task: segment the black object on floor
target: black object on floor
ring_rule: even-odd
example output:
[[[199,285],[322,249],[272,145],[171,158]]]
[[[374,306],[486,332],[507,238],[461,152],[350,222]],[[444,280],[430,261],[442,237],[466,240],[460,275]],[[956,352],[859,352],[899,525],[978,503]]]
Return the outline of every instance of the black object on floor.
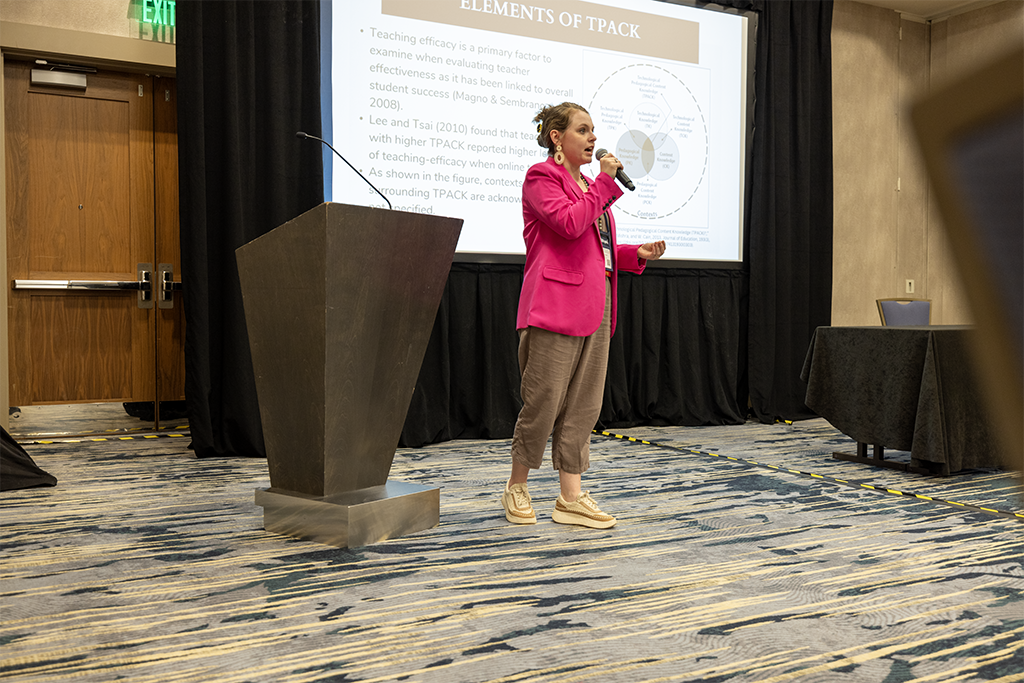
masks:
[[[161,421],[176,420],[187,418],[188,414],[186,401],[181,400],[177,401],[160,401],[160,415]],[[127,402],[123,404],[125,411],[129,416],[138,418],[143,421],[154,421],[154,411],[153,402]]]
[[[57,479],[37,466],[28,454],[10,435],[6,430],[1,427],[2,435],[2,449],[0,449],[0,490],[4,491],[44,486],[56,486]]]

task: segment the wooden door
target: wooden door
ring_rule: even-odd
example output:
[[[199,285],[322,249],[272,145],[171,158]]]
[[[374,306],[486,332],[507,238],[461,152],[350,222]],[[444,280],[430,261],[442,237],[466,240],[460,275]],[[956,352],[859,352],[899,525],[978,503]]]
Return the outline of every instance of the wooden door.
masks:
[[[173,88],[173,79],[158,79],[140,74],[90,73],[85,91],[30,84],[31,63],[5,62],[7,170],[8,275],[22,284],[9,293],[10,399],[14,406],[107,402],[153,402],[157,396],[177,399],[183,396],[183,353],[180,293],[172,310],[140,302],[138,291],[87,291],[36,288],[38,282],[128,282],[138,280],[140,264],[152,264],[153,280],[157,263],[171,263],[180,272],[177,250],[177,182],[174,98],[170,94],[154,97],[155,81]]]
[[[162,264],[171,265],[174,280],[180,283],[181,271],[179,228],[177,122],[176,80],[172,78],[155,78],[153,84],[155,102],[154,106],[155,186],[155,250],[154,263],[158,272]],[[162,304],[157,294],[156,337],[156,384],[159,403],[184,402],[185,365],[184,358],[184,294],[180,291],[171,291],[169,305],[166,301]]]

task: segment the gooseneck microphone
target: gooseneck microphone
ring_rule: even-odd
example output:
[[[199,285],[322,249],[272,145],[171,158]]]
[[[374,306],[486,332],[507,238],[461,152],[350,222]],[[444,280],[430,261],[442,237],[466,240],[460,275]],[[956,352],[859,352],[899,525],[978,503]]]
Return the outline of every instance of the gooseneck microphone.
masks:
[[[385,195],[384,195],[331,145],[321,138],[300,131],[295,134],[298,139],[314,139],[324,144],[329,148],[343,161],[379,195],[382,197],[387,204],[389,209],[392,209],[392,205]]]
[[[630,191],[635,191],[635,187],[633,183],[621,167],[616,171],[616,180]],[[602,148],[596,151],[595,155],[596,159],[600,161],[608,152],[606,149]]]

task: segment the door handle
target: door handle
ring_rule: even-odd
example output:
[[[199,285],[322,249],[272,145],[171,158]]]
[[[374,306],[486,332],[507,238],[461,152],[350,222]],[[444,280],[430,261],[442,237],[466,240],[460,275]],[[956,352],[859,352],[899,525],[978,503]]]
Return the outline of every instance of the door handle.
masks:
[[[183,283],[174,281],[173,264],[159,264],[158,269],[158,278],[159,288],[158,307],[161,309],[170,309],[174,307],[174,291],[182,291]]]
[[[87,280],[49,280],[17,279],[12,281],[12,290],[50,290],[103,291],[138,291],[138,307],[146,309],[153,308],[152,285],[151,279],[152,273],[152,264],[140,263],[137,267],[137,279],[133,281]]]

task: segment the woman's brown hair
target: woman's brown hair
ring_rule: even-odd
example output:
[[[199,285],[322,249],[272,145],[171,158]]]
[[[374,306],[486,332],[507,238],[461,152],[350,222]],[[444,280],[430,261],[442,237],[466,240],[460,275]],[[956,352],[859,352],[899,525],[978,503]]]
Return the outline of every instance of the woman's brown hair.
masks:
[[[573,111],[589,112],[581,106],[571,102],[564,102],[560,104],[547,106],[540,110],[533,120],[538,124],[538,132],[537,141],[540,146],[547,148],[549,155],[553,155],[555,151],[555,144],[551,141],[550,132],[556,130],[563,133],[570,126]]]

